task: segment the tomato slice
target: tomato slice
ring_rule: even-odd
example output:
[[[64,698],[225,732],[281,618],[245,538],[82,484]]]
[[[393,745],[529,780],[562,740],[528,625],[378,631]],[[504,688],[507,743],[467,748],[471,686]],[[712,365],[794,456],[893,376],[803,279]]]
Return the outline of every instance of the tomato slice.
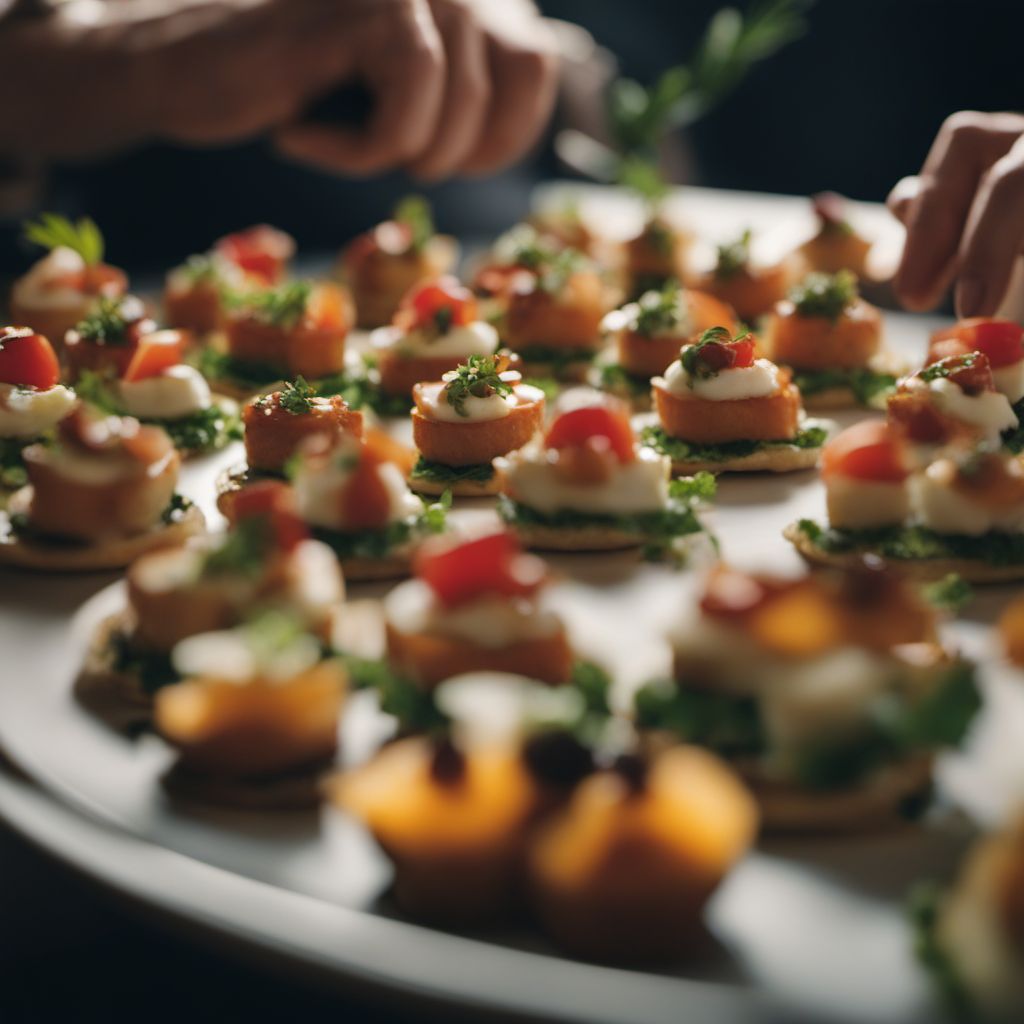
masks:
[[[247,485],[235,494],[230,506],[233,525],[248,520],[264,518],[270,524],[276,548],[286,552],[291,551],[302,541],[308,538],[308,530],[293,508],[290,488],[284,482],[275,480],[264,480]]]
[[[756,345],[752,335],[748,334],[740,338],[726,342],[711,341],[702,345],[697,352],[698,361],[716,373],[724,370],[750,367],[754,365]]]
[[[878,482],[902,482],[909,473],[903,462],[899,446],[887,423],[881,420],[867,420],[856,424],[843,431],[823,448],[821,470],[823,477],[840,475],[860,480]]]
[[[441,540],[420,549],[414,561],[414,573],[426,583],[444,606],[454,607],[487,594],[496,594],[509,597],[527,596],[537,591],[546,582],[547,572],[544,562],[532,555],[524,554],[514,536],[505,530],[460,543]]]
[[[8,326],[0,328],[0,382],[21,387],[29,387],[46,391],[59,383],[59,363],[53,348],[47,339],[29,328]]]
[[[932,336],[929,353],[931,362],[952,355],[957,355],[972,351],[978,351],[986,355],[992,368],[997,369],[1012,365],[1024,359],[1024,329],[1014,321],[990,318],[972,318],[960,322],[952,327],[937,332]]]
[[[549,427],[546,438],[546,447],[550,449],[581,447],[594,438],[605,438],[610,449],[621,463],[630,462],[635,458],[635,441],[627,407],[619,401],[607,397],[599,404],[588,405],[567,411],[557,416]]]
[[[124,374],[124,381],[132,382],[159,376],[167,369],[182,362],[186,348],[184,332],[174,329],[166,329],[145,334],[139,340]]]
[[[226,236],[215,243],[215,249],[242,270],[268,284],[276,284],[283,278],[288,262],[295,252],[295,243],[290,235],[263,223]]]
[[[477,304],[473,293],[452,276],[446,276],[434,280],[421,283],[413,287],[403,298],[394,319],[395,324],[406,330],[436,326],[443,331],[452,326],[462,326],[477,320]]]

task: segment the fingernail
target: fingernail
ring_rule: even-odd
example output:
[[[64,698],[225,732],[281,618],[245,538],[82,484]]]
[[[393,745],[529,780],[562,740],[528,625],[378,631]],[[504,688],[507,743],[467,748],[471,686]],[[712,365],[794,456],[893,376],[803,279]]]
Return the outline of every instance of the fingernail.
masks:
[[[977,278],[966,277],[960,279],[957,285],[955,296],[955,306],[958,317],[963,318],[980,315],[985,315],[986,312],[983,307],[986,291],[985,281]]]

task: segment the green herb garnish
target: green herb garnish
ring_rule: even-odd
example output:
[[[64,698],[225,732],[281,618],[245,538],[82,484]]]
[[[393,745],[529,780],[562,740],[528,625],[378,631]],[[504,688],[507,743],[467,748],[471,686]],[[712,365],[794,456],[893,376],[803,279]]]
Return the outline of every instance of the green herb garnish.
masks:
[[[736,441],[719,444],[698,444],[671,437],[659,426],[646,426],[641,432],[641,441],[678,462],[721,462],[744,457],[766,448],[785,447],[794,447],[802,449],[819,448],[826,442],[828,433],[824,427],[814,425],[804,426],[793,438],[775,441]]]
[[[835,274],[812,273],[790,291],[789,298],[793,303],[798,314],[805,317],[820,317],[835,321],[842,315],[843,311],[859,297],[856,275],[848,270],[841,270]]]
[[[926,600],[935,607],[953,612],[960,612],[973,598],[974,594],[971,585],[956,573],[950,573],[942,579],[925,585],[922,589]]]
[[[447,487],[460,482],[468,482],[484,484],[489,482],[493,479],[495,471],[492,463],[476,464],[464,466],[452,466],[427,460],[421,456],[410,472],[410,479],[426,481]]]
[[[391,523],[381,529],[350,532],[345,532],[323,528],[314,528],[313,535],[330,546],[340,559],[364,558],[373,559],[385,558],[394,553],[395,549],[430,535],[443,532],[447,523],[447,513],[451,506],[451,493],[446,491],[438,501],[424,505],[419,515]]]
[[[23,486],[27,483],[27,475],[22,454],[24,449],[30,441],[19,438],[0,438],[0,489],[14,490]]]
[[[421,251],[434,235],[435,229],[429,204],[426,199],[418,195],[410,195],[401,200],[396,207],[393,214],[393,220],[409,229],[411,237],[411,246],[414,251]]]
[[[733,339],[728,329],[719,325],[708,329],[703,332],[697,342],[684,348],[681,355],[681,363],[688,376],[692,379],[709,379],[717,376],[720,371],[704,362],[701,354],[703,349],[712,344],[723,345],[733,340],[739,340],[744,334]]]
[[[280,407],[292,415],[300,416],[310,413],[313,407],[313,400],[316,396],[316,391],[302,376],[298,375],[294,382],[286,382],[280,392],[279,403]]]
[[[933,882],[923,882],[914,887],[907,901],[907,911],[914,937],[914,952],[917,959],[927,971],[937,987],[940,997],[955,1021],[970,1021],[976,1019],[976,1008],[969,991],[952,957],[940,944],[938,936],[938,925],[944,896],[941,888]]]
[[[76,330],[83,339],[107,345],[121,345],[126,343],[129,320],[124,311],[122,299],[101,296],[96,301],[91,313],[76,325]]]
[[[836,388],[846,388],[850,390],[858,403],[864,407],[876,408],[884,405],[884,399],[896,388],[897,378],[894,374],[874,371],[866,367],[836,368],[822,370],[801,370],[794,373],[793,382],[804,396],[811,396]]]
[[[970,352],[962,355],[946,358],[923,368],[915,375],[922,381],[929,382],[940,379],[946,379],[963,370],[973,368],[981,352]]]
[[[348,672],[350,685],[354,689],[368,689],[376,692],[381,710],[395,717],[403,732],[435,734],[444,734],[450,725],[449,717],[437,706],[434,695],[394,672],[386,661],[343,655],[343,662]]]
[[[75,222],[61,215],[53,213],[42,213],[39,220],[35,222],[29,221],[24,226],[24,236],[27,240],[48,250],[64,247],[70,249],[79,254],[86,265],[93,266],[102,262],[104,251],[104,241],[101,233],[94,221],[88,217],[84,217]]]
[[[299,323],[305,314],[312,289],[311,283],[306,281],[287,282],[279,287],[255,292],[245,297],[244,302],[254,316],[274,326],[286,329],[292,328]]]
[[[747,267],[750,257],[750,247],[752,232],[747,228],[739,238],[729,243],[717,246],[717,258],[713,274],[720,280],[728,280],[736,276]]]
[[[546,263],[540,266],[537,278],[537,288],[551,295],[557,295],[564,289],[571,275],[587,267],[589,262],[583,253],[571,248],[567,248],[558,252]]]
[[[505,396],[512,393],[512,385],[503,379],[500,374],[498,358],[493,356],[470,355],[467,361],[445,375],[444,393],[447,404],[453,408],[459,416],[465,417],[469,415],[465,408],[465,403],[469,397],[485,398],[495,394]]]
[[[649,291],[640,296],[637,302],[637,311],[634,323],[634,330],[639,335],[649,337],[679,328],[683,321],[684,313],[681,307],[681,286],[677,280],[669,279],[661,289]]]
[[[267,517],[255,516],[240,520],[224,537],[220,545],[207,553],[203,563],[203,572],[211,575],[234,574],[256,577],[262,574],[268,552],[272,546],[273,536]]]

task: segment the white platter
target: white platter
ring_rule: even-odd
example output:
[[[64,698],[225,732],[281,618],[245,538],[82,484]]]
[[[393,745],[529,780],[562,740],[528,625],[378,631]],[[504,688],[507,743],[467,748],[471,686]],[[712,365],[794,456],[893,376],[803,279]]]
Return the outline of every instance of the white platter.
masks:
[[[981,822],[995,820],[1020,782],[1011,754],[1024,736],[1024,691],[994,656],[986,627],[1012,591],[997,587],[977,599],[950,635],[981,660],[988,704],[968,753],[943,760],[939,782],[945,800],[926,823],[887,835],[841,840],[764,843],[729,879],[712,904],[709,921],[720,945],[699,964],[686,965],[678,975],[614,970],[565,961],[525,931],[459,936],[430,931],[394,918],[384,898],[389,869],[360,828],[334,814],[276,817],[198,811],[170,804],[156,781],[169,753],[152,735],[133,741],[117,736],[75,704],[69,689],[90,630],[122,598],[110,575],[59,579],[0,573],[0,745],[57,803],[30,797],[16,784],[0,778],[0,812],[83,870],[157,908],[307,965],[413,997],[429,997],[494,1011],[580,1022],[703,1022],[792,1020],[803,1011],[817,1019],[907,1022],[933,1020],[936,1012],[926,980],[914,963],[902,905],[909,887],[921,877],[948,876],[970,831],[951,800]],[[555,558],[564,575],[555,592],[581,652],[609,667],[624,689],[668,668],[664,634],[694,578],[621,558]],[[781,569],[799,565],[779,531],[797,517],[821,513],[823,497],[813,472],[785,476],[723,479],[710,521],[728,559],[742,566]],[[357,758],[389,727],[364,694],[353,702],[342,737],[346,757]],[[892,315],[886,324],[891,345],[919,361],[932,321]],[[189,466],[182,488],[209,510],[213,479],[219,467],[238,460],[235,451]],[[744,197],[704,196],[735,220]],[[492,514],[478,503],[455,517]],[[355,598],[380,593],[379,589],[353,589]]]

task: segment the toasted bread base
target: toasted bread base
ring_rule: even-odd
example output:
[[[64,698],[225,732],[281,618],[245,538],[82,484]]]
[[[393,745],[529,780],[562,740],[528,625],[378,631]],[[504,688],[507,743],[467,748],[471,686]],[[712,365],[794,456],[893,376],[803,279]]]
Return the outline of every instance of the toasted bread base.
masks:
[[[176,522],[161,525],[147,532],[128,537],[112,538],[93,544],[79,544],[22,537],[11,528],[10,514],[24,509],[28,496],[25,488],[11,496],[6,512],[0,512],[0,565],[46,572],[89,572],[124,568],[141,555],[156,548],[178,545],[205,529],[205,518],[197,505],[190,505]]]
[[[417,493],[428,496],[442,496],[446,491],[457,497],[490,497],[500,493],[501,483],[498,473],[494,472],[490,480],[484,482],[468,480],[455,481],[448,485],[411,476],[408,480],[410,488]]]
[[[1024,565],[994,565],[984,561],[956,558],[937,558],[933,559],[884,559],[889,567],[910,579],[926,582],[941,580],[951,574],[959,575],[966,582],[974,584],[995,584],[1024,580]],[[858,548],[850,551],[838,552],[824,551],[800,529],[797,523],[792,523],[784,529],[783,536],[793,544],[799,554],[810,564],[843,569],[853,568],[859,565],[866,554],[874,554],[884,558],[871,548]]]
[[[378,559],[362,558],[341,559],[341,566],[346,582],[368,582],[398,579],[408,576],[411,571],[411,553],[403,552]]]
[[[828,388],[803,397],[803,404],[806,411],[834,411],[860,408],[862,407],[851,388],[843,386]]]
[[[161,778],[162,785],[172,799],[240,810],[284,812],[300,812],[315,809],[323,800],[323,780],[332,766],[326,761],[276,777],[261,779],[241,779],[212,776],[192,771],[179,763],[174,764]]]
[[[715,473],[764,472],[785,473],[811,469],[816,466],[822,448],[800,448],[789,445],[779,445],[762,449],[740,457],[718,461],[682,460],[673,460],[672,466],[673,476],[689,476],[701,471]]]
[[[528,525],[512,524],[512,528],[526,547],[542,550],[576,552],[590,552],[622,550],[641,547],[645,541],[641,536],[607,527],[559,528],[540,525]]]
[[[920,754],[884,768],[859,785],[851,789],[814,792],[791,785],[767,781],[755,771],[740,766],[740,772],[751,786],[761,809],[764,830],[777,833],[807,833],[830,834],[871,831],[896,827],[907,818],[902,810],[907,801],[926,795],[931,789],[933,758],[928,754]]]

